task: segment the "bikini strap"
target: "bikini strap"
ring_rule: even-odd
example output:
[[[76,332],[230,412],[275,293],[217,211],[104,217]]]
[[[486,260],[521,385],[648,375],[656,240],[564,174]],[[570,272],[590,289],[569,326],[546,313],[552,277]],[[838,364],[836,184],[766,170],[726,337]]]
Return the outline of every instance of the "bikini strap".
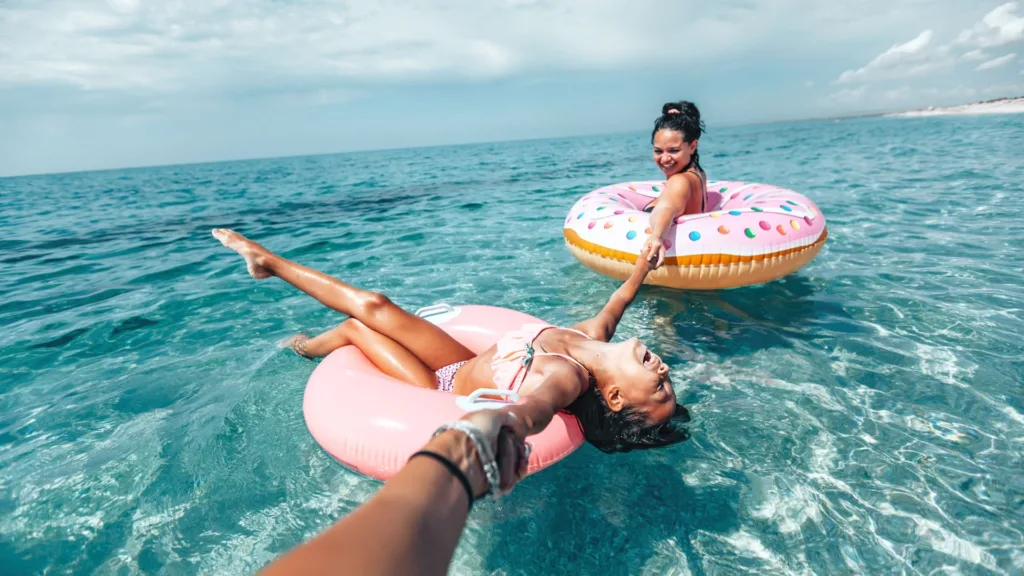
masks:
[[[588,339],[592,339],[590,336],[578,330],[571,328],[567,328],[556,326],[544,326],[531,338],[527,344],[532,349],[533,344],[540,335],[544,332],[551,329],[571,331]]]
[[[682,173],[684,174],[692,171],[695,176],[697,176],[698,180],[701,185],[701,213],[705,213],[707,210],[707,183],[705,179],[706,175],[702,169],[698,166],[693,166],[692,159],[691,162]]]
[[[568,331],[573,332],[584,337],[588,339],[592,339],[590,336],[583,332],[572,328],[568,328],[556,327],[559,329]]]
[[[702,184],[702,213],[706,213],[707,209],[708,190],[707,189],[706,173],[702,169],[699,178]]]
[[[559,357],[569,361],[577,365],[589,374],[591,373],[584,365],[574,358],[563,354],[543,352],[536,352],[533,357],[540,356],[550,356]],[[588,339],[592,339],[590,336],[578,330],[572,328],[552,327],[553,328],[573,332]]]

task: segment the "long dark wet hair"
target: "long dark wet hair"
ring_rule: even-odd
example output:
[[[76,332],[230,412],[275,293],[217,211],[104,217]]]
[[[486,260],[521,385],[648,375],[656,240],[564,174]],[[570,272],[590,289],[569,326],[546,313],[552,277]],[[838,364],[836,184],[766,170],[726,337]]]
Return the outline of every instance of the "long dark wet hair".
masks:
[[[638,449],[648,449],[666,446],[685,441],[690,437],[688,429],[683,425],[690,420],[689,413],[685,407],[677,403],[674,414],[667,422],[654,424],[642,413],[627,405],[617,412],[611,410],[602,394],[597,388],[596,383],[592,380],[588,389],[565,409],[579,420],[586,440],[604,453],[627,452]]]
[[[686,101],[670,102],[663,105],[662,114],[655,122],[651,137],[652,144],[656,134],[662,130],[671,130],[681,132],[686,143],[690,143],[700,138],[705,130],[705,126],[701,119],[700,112],[694,103]],[[699,162],[699,152],[695,149],[689,164],[684,168],[683,172],[693,167],[704,172]]]

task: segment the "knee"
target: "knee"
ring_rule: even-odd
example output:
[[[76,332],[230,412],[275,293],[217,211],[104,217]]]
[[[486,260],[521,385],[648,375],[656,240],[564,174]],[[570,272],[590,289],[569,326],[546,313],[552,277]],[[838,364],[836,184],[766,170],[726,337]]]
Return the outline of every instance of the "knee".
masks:
[[[350,337],[362,331],[366,327],[363,323],[354,318],[349,318],[335,328],[336,333],[344,337]]]
[[[361,306],[363,314],[367,316],[375,316],[383,312],[394,305],[385,295],[374,293],[370,293],[362,299]]]

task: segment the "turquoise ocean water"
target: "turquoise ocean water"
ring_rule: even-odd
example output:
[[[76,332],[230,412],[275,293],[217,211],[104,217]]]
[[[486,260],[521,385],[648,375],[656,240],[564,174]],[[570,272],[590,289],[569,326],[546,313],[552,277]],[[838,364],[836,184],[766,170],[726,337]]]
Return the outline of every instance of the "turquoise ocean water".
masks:
[[[275,345],[297,331],[327,330],[342,319],[278,281],[251,281],[240,260],[208,235],[213,226],[231,226],[285,255],[416,308],[442,301],[514,307],[556,323],[575,322],[598,310],[617,284],[578,265],[563,246],[560,223],[576,198],[593,188],[617,181],[657,178],[645,134],[637,134],[0,179],[0,571],[5,573],[232,574],[250,572],[363,503],[379,486],[335,464],[311,439],[300,414],[303,386],[314,365]],[[528,479],[503,501],[476,506],[454,561],[454,574],[1011,574],[1024,572],[1024,216],[1024,116],[832,121],[713,129],[700,146],[711,179],[736,179],[785,185],[814,198],[828,218],[831,236],[823,253],[801,273],[766,285],[705,294],[646,288],[623,322],[619,337],[640,336],[672,363],[677,390],[693,415],[690,442],[668,449],[609,457],[587,446],[555,467]]]

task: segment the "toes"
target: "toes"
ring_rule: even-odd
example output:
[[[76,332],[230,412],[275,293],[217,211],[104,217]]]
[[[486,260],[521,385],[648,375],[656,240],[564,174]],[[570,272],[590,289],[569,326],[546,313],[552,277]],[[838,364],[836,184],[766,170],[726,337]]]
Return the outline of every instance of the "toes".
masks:
[[[222,228],[212,229],[212,236],[226,246],[230,238],[230,230]]]

